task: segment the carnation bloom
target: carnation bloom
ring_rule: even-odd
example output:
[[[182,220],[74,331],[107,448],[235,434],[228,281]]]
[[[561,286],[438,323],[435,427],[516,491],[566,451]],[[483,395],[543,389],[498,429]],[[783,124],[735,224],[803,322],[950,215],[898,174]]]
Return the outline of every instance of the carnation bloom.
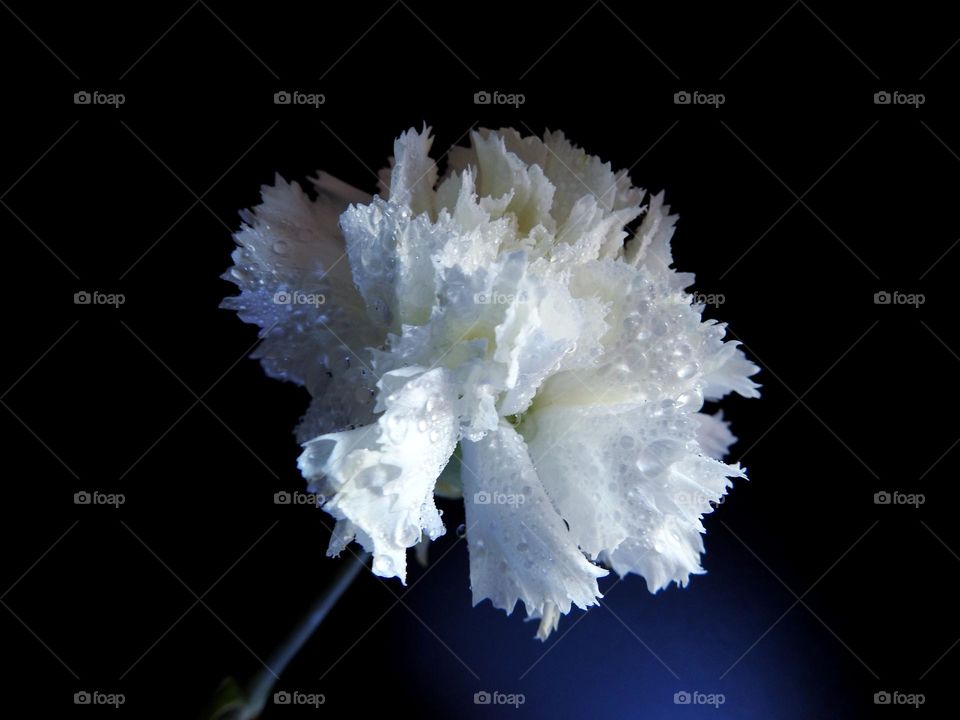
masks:
[[[487,599],[510,614],[519,599],[545,639],[572,605],[585,609],[600,598],[597,580],[609,572],[642,574],[651,593],[701,572],[703,519],[743,469],[721,461],[734,438],[721,416],[701,413],[703,402],[734,392],[754,398],[756,368],[725,335],[725,325],[701,319],[703,307],[686,291],[694,276],[673,271],[670,244],[675,220],[662,198],[632,187],[628,176],[575,147],[559,133],[525,138],[512,129],[471,133],[471,146],[452,149],[442,179],[429,155],[431,136],[411,129],[396,140],[390,168],[381,172],[380,195],[371,197],[322,172],[311,181],[316,198],[279,178],[263,191],[263,203],[245,215],[228,277],[242,292],[223,304],[262,329],[263,340],[254,354],[269,375],[305,386],[313,399],[296,432],[304,448],[298,466],[336,523],[327,554],[336,555],[354,540],[373,554],[373,573],[405,580],[407,549],[445,533],[435,496],[464,498],[473,603]],[[625,226],[643,217],[632,237]]]

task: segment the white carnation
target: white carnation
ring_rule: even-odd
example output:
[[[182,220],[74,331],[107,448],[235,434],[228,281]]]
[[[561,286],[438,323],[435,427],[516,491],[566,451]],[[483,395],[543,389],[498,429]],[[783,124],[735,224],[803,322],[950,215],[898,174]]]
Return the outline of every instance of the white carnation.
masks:
[[[487,599],[510,614],[519,599],[545,638],[572,606],[595,605],[604,565],[621,574],[640,573],[652,592],[701,572],[703,519],[743,469],[720,461],[734,439],[722,417],[700,413],[704,399],[715,400],[730,392],[756,397],[755,367],[725,335],[725,325],[701,319],[702,306],[686,291],[694,276],[673,271],[670,244],[675,219],[660,194],[645,200],[627,176],[570,144],[560,133],[524,138],[513,130],[475,132],[469,148],[454,148],[442,179],[431,157],[428,129],[399,137],[379,195],[371,197],[323,173],[311,181],[315,199],[282,178],[263,190],[263,204],[245,216],[229,277],[242,291],[223,304],[262,329],[263,341],[255,354],[269,375],[304,385],[313,399],[296,432],[304,447],[298,466],[337,523],[328,553],[334,556],[353,540],[374,554],[373,572],[405,580],[407,548],[445,533],[434,495],[464,497],[474,603]],[[629,238],[626,225],[642,216],[639,229]]]

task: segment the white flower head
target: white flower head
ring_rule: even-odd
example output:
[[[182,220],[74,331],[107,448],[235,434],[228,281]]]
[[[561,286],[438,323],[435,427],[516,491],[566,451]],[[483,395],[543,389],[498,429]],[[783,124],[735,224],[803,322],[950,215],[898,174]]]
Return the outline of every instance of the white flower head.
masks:
[[[263,191],[263,203],[244,217],[228,278],[242,290],[223,304],[263,330],[256,354],[269,375],[304,385],[313,399],[296,432],[304,447],[298,466],[336,522],[328,553],[335,556],[354,540],[373,553],[373,572],[405,581],[407,549],[445,533],[434,495],[464,498],[473,598],[511,612],[519,599],[546,638],[573,605],[585,609],[600,598],[597,580],[608,572],[642,574],[651,593],[701,572],[703,520],[743,469],[720,461],[735,440],[722,416],[701,413],[703,403],[733,392],[755,398],[754,366],[725,334],[725,325],[701,319],[703,307],[686,291],[694,276],[673,271],[670,242],[676,220],[662,198],[632,187],[628,176],[575,147],[560,132],[525,138],[512,129],[473,132],[470,146],[452,149],[442,178],[429,154],[432,139],[427,128],[398,137],[389,169],[381,173],[380,195],[369,196],[323,173],[311,181],[314,196],[279,178]],[[632,236],[624,228],[643,217]]]

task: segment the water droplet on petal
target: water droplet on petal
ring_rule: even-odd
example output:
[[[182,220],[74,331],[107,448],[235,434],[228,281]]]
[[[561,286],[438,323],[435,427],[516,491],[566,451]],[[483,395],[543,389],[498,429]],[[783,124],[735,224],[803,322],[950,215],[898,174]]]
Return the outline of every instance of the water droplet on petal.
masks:
[[[650,452],[645,452],[640,455],[636,462],[638,469],[644,474],[649,476],[658,474],[664,470],[664,465],[657,456]]]
[[[677,377],[681,379],[687,379],[693,376],[698,372],[699,368],[696,363],[688,363],[680,367],[677,371]]]

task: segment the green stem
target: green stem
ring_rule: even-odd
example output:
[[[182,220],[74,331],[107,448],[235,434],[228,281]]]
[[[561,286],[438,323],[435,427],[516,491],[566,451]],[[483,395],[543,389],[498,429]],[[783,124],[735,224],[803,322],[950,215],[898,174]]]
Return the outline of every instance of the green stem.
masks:
[[[370,554],[365,552],[359,555],[352,553],[341,567],[327,590],[319,597],[309,611],[291,633],[283,644],[273,652],[266,664],[251,681],[248,688],[245,702],[236,715],[239,720],[252,720],[259,717],[269,699],[275,683],[291,661],[314,632],[350,585],[370,558]]]

